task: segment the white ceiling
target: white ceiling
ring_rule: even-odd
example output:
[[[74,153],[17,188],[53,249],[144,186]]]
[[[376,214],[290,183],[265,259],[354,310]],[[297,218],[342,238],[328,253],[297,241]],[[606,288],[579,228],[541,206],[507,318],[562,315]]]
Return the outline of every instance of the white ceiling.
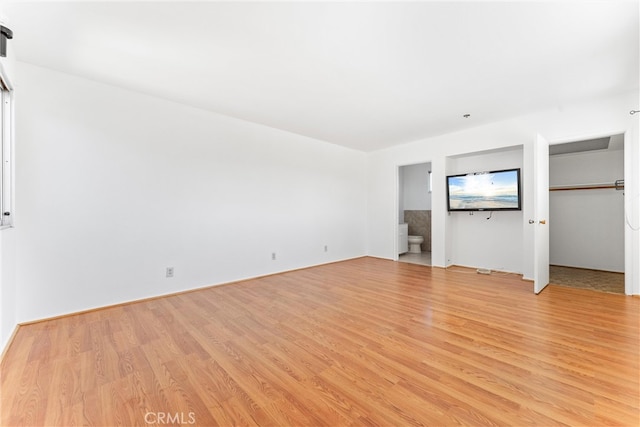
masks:
[[[639,1],[603,1],[481,2],[214,2],[4,2],[2,7],[15,38],[8,43],[18,60],[80,76],[360,150],[370,151],[530,112],[620,93],[639,88]]]

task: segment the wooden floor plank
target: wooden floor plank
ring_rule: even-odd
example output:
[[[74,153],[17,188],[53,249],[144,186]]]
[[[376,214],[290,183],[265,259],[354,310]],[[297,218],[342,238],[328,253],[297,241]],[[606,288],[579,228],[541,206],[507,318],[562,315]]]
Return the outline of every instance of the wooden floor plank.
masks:
[[[640,425],[640,372],[639,368],[640,298],[549,285],[540,295],[533,295],[531,284],[512,274],[479,275],[468,269],[447,270],[371,258],[361,258],[81,314],[20,326],[0,366],[0,425],[158,425],[194,421],[196,425],[324,426],[403,425]]]

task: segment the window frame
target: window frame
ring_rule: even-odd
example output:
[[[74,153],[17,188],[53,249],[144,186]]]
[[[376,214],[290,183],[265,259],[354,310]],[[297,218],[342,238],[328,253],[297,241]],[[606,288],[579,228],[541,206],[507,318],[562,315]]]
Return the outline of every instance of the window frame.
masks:
[[[14,223],[14,138],[13,88],[4,69],[0,63],[0,155],[0,229],[13,227]]]

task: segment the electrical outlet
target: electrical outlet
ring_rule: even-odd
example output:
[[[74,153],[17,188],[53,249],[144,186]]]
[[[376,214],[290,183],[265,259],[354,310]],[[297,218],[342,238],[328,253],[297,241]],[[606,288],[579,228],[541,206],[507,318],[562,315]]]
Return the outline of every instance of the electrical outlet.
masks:
[[[273,252],[271,258],[272,260],[276,260],[276,254],[277,253]]]
[[[174,277],[174,268],[172,267],[167,267],[166,270],[166,278],[170,278]]]

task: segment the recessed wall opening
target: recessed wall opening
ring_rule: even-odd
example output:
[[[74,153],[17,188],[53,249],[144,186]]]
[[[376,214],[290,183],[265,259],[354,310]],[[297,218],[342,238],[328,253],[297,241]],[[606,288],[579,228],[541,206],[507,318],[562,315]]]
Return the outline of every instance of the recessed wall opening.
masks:
[[[624,272],[625,268],[624,191],[624,134],[601,138],[550,145],[549,174],[550,194],[549,199],[550,239],[549,243],[550,283],[567,286],[624,294],[625,290]]]
[[[398,167],[398,223],[398,239],[397,243],[398,261],[431,266],[431,225],[432,221],[431,210],[432,171],[430,162]]]
[[[523,209],[499,210],[472,211],[452,210],[447,213],[446,229],[449,248],[447,255],[447,266],[456,266],[485,271],[522,274],[524,245],[523,236]],[[524,172],[524,146],[515,145],[451,156],[447,158],[446,177],[460,175],[506,170],[519,170]],[[531,202],[523,194],[522,205]],[[521,176],[520,181],[524,190],[525,179]]]

